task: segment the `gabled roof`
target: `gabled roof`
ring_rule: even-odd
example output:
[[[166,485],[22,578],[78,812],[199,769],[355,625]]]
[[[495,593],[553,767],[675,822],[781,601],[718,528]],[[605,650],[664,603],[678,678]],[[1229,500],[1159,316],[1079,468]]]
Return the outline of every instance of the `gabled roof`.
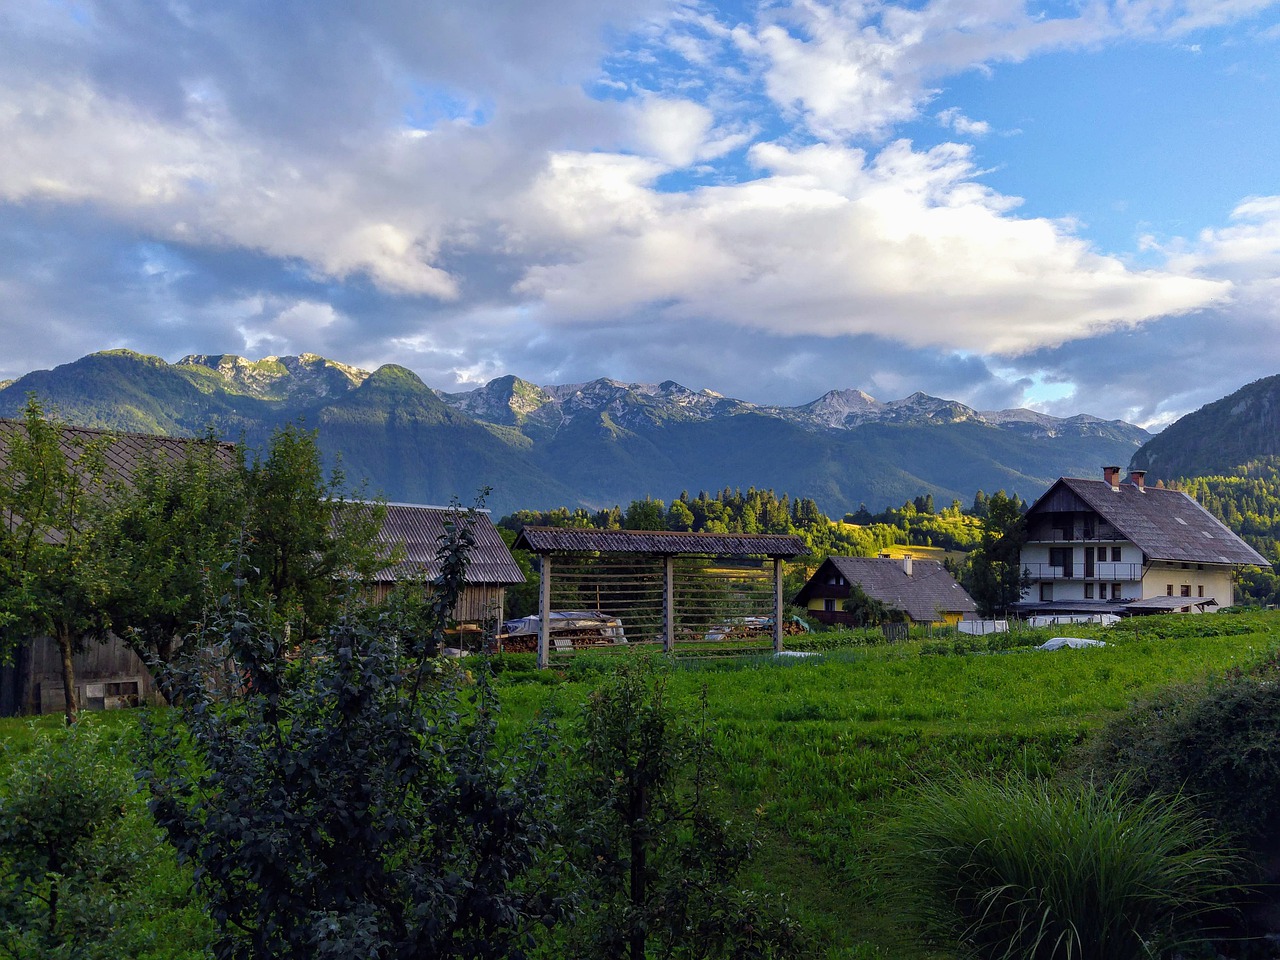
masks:
[[[690,554],[724,556],[761,556],[790,559],[807,552],[803,538],[793,535],[696,533],[688,532],[613,530],[527,526],[519,534],[514,546],[540,554],[563,552],[625,553],[659,555]]]
[[[90,446],[100,446],[106,477],[129,485],[140,465],[153,458],[179,462],[193,444],[208,442],[201,438],[167,436],[104,430],[62,424],[60,431],[60,448],[69,463],[74,464]],[[6,462],[9,438],[24,431],[23,420],[0,418],[0,464]],[[223,441],[215,441],[215,458],[228,468],[235,463],[235,444]]]
[[[902,610],[916,623],[938,621],[943,613],[973,613],[977,606],[940,561],[912,559],[912,573],[908,577],[901,559],[831,556],[824,562],[797,596],[797,603],[807,602],[810,588],[821,585],[827,570],[833,567],[851,584],[857,584],[870,597],[893,608]]]
[[[374,579],[378,582],[393,582],[406,579],[434,578],[440,571],[437,554],[447,523],[470,522],[475,539],[474,549],[470,552],[465,581],[472,585],[511,585],[525,582],[525,578],[486,511],[467,511],[445,507],[392,503],[386,505],[386,516],[377,541],[389,547],[400,545],[405,555],[400,563],[377,574]]]
[[[179,463],[195,443],[208,443],[204,438],[175,437],[95,429],[63,424],[59,429],[59,448],[65,460],[84,482],[89,479],[89,469],[79,463],[89,448],[100,450],[103,480],[109,484],[117,483],[131,489],[139,468],[149,462]],[[25,434],[24,421],[0,417],[0,467],[8,464],[10,438]],[[215,440],[212,455],[220,465],[229,468],[237,461],[235,444]],[[65,531],[49,529],[43,532],[45,543],[62,544],[66,541]],[[5,523],[18,519],[15,514],[5,512],[2,517]]]
[[[1117,491],[1107,481],[1060,477],[1027,511],[1032,515],[1059,490],[1069,490],[1089,509],[1093,510],[1152,559],[1185,562],[1261,565],[1269,565],[1267,560],[1191,498],[1180,491],[1154,487],[1140,487],[1128,482],[1119,484]]]

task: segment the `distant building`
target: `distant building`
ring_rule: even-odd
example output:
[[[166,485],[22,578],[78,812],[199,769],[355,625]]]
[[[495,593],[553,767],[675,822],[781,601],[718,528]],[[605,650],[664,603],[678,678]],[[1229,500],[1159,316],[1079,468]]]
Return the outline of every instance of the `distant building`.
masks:
[[[112,633],[100,642],[91,643],[73,657],[76,679],[76,696],[82,710],[111,709],[155,700],[158,694],[152,674],[135,651]],[[65,705],[60,654],[56,642],[47,637],[36,637],[14,649],[12,662],[0,666],[0,716],[61,712]],[[102,430],[63,425],[59,444],[65,457],[74,464],[86,446],[101,444],[104,469],[113,481],[129,484],[142,464],[151,459],[178,461],[184,456],[194,439]],[[0,463],[7,457],[9,439],[25,429],[22,420],[0,419]],[[212,453],[218,461],[229,468],[235,463],[235,446],[229,443],[217,443]]]
[[[397,584],[408,581],[430,581],[440,573],[437,553],[447,525],[460,519],[470,523],[475,545],[469,554],[464,590],[454,614],[455,621],[481,627],[503,622],[506,587],[526,582],[524,576],[486,511],[457,511],[452,508],[400,503],[386,504],[386,515],[377,541],[387,549],[402,548],[402,557],[398,563],[379,572],[372,580],[373,599],[383,600]]]
[[[843,609],[843,602],[850,596],[852,584],[857,584],[866,595],[890,608],[902,611],[912,624],[954,624],[977,611],[974,601],[939,561],[915,559],[908,555],[900,559],[832,556],[827,558],[798,593],[794,602],[806,608],[809,615],[822,622],[833,625],[851,625],[853,617]]]
[[[1240,566],[1266,566],[1269,562],[1191,498],[1179,491],[1145,486],[1145,472],[1136,470],[1122,482],[1120,467],[1107,467],[1101,480],[1060,478],[1030,507],[1026,515],[1028,538],[1020,557],[1030,581],[1017,608],[1024,615],[1088,613],[1136,614],[1162,612],[1199,612],[1233,605],[1233,571]]]

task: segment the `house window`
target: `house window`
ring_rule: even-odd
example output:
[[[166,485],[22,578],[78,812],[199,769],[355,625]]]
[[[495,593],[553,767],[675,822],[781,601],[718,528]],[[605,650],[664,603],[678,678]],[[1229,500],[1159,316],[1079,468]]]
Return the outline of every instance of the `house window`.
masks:
[[[1173,596],[1173,584],[1167,584],[1166,591],[1166,596]]]
[[[1111,584],[1111,598],[1115,600],[1121,599],[1121,583],[1115,582]]]
[[[835,612],[835,600],[831,598],[824,599],[824,612]]]
[[[1111,558],[1112,562],[1120,562],[1122,557],[1122,548],[1114,545],[1111,549]]]
[[[1094,599],[1094,585],[1091,583],[1084,583],[1084,593],[1085,599]]]
[[[1180,596],[1185,597],[1190,597],[1191,593],[1191,588],[1189,584],[1183,584],[1180,589]]]
[[[1040,585],[1040,600],[1043,602],[1052,601],[1053,597],[1053,584],[1050,582],[1042,582]]]
[[[1198,592],[1198,597],[1203,598],[1205,594],[1204,593],[1204,586],[1199,584],[1197,588]]]
[[[1064,548],[1050,548],[1049,555],[1049,563],[1051,567],[1063,568],[1063,576],[1069,578],[1073,576],[1073,548],[1066,547]]]

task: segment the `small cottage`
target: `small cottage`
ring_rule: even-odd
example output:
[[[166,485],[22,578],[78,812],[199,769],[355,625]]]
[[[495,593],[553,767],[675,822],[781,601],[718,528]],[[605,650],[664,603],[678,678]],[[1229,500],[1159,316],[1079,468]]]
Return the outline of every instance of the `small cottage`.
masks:
[[[469,555],[464,590],[455,613],[455,620],[478,629],[503,621],[506,587],[526,582],[524,576],[486,511],[464,511],[453,508],[389,502],[378,541],[389,550],[400,548],[401,556],[398,562],[375,575],[371,584],[373,599],[384,600],[398,584],[408,581],[430,581],[441,572],[437,554],[448,523],[470,522],[475,545]]]
[[[794,602],[815,619],[830,625],[853,625],[853,616],[842,608],[851,593],[851,585],[856,584],[867,596],[891,609],[901,611],[912,624],[953,625],[976,611],[974,601],[939,561],[915,559],[907,555],[899,559],[883,556],[876,558],[833,556],[826,559],[798,593]]]

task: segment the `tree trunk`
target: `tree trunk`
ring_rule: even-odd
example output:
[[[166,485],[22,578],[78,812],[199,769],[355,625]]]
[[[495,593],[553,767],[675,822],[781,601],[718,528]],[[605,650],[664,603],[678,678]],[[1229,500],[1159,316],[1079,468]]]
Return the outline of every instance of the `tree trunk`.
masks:
[[[630,799],[630,890],[632,910],[629,950],[629,960],[644,960],[647,935],[646,928],[648,921],[646,910],[647,889],[648,815],[647,789],[643,786],[633,788]]]
[[[75,690],[75,670],[73,662],[73,639],[69,632],[59,629],[56,639],[61,655],[63,687],[65,702],[65,714],[67,727],[73,725],[77,719],[77,704]]]

